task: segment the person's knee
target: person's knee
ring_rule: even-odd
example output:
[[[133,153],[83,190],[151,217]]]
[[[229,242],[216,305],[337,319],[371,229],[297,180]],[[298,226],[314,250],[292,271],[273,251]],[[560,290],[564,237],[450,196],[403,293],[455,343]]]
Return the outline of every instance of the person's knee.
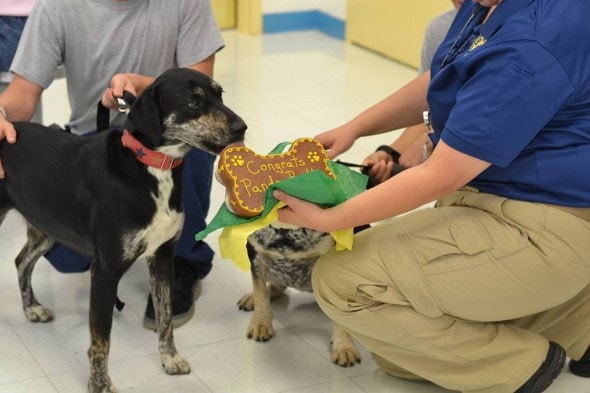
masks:
[[[312,274],[312,287],[315,294],[319,293],[325,281],[330,275],[330,264],[325,262],[321,257],[313,267]]]
[[[324,309],[324,312],[328,313],[326,306],[330,305],[342,308],[343,299],[347,296],[343,296],[344,280],[341,276],[342,270],[337,267],[336,261],[330,258],[321,258],[316,264],[312,272],[312,288],[319,305]]]

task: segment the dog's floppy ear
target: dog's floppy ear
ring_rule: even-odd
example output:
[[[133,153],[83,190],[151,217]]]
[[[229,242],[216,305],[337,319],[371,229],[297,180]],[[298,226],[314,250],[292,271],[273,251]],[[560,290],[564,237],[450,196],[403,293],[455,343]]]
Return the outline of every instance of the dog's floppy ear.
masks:
[[[157,84],[153,83],[145,89],[143,93],[136,100],[131,107],[125,123],[125,128],[142,141],[141,135],[144,135],[152,145],[151,147],[159,146],[162,138],[162,133],[159,106],[159,97]]]

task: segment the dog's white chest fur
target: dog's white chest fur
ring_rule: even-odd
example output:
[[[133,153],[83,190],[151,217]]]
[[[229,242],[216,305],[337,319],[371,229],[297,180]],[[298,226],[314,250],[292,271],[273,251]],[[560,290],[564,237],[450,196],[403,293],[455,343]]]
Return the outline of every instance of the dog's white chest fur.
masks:
[[[178,236],[184,221],[184,213],[171,209],[169,203],[171,194],[174,186],[171,171],[165,171],[149,168],[148,171],[158,179],[158,195],[152,195],[156,205],[156,210],[151,222],[146,227],[128,235],[125,244],[125,252],[129,254],[141,253],[136,257],[149,256],[153,255],[160,245]]]

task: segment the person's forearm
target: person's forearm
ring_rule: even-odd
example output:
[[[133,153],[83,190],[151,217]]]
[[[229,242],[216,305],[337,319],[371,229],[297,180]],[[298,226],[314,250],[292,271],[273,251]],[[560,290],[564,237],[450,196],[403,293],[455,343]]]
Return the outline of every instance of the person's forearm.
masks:
[[[349,228],[376,222],[408,212],[451,193],[460,188],[488,167],[488,163],[452,150],[441,141],[438,154],[431,157],[427,162],[404,171],[382,183],[358,195],[343,203],[325,211],[322,230],[331,231]]]
[[[426,130],[424,124],[418,124],[413,126],[407,127],[402,133],[395,141],[390,144],[391,147],[402,155],[419,139],[422,141],[424,141],[426,137]]]
[[[41,88],[25,80],[21,77],[15,76],[11,84],[0,95],[0,107],[2,107],[6,113],[6,120],[11,122],[20,121],[27,121],[31,119],[34,113],[36,105],[42,91]]]
[[[433,201],[451,192],[447,187],[420,187],[416,185],[434,178],[427,167],[421,165],[406,170],[384,182],[360,194],[345,202],[326,211],[329,226],[325,229],[331,231],[356,227],[366,224],[373,223],[408,212]]]
[[[422,121],[422,112],[427,109],[426,94],[430,76],[429,71],[418,77],[396,92],[363,112],[348,123],[347,126],[354,130],[357,137],[373,135],[418,124]]]

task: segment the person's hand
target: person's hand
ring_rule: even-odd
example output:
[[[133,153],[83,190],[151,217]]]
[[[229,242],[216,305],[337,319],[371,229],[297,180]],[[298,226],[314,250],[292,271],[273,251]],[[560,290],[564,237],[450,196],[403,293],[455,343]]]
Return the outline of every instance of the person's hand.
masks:
[[[7,142],[12,143],[16,142],[16,131],[12,123],[11,123],[0,113],[0,141],[6,139]],[[5,171],[0,158],[0,179],[3,179],[5,176]]]
[[[392,177],[393,167],[395,163],[391,155],[384,151],[376,151],[365,158],[362,164],[367,166],[370,169],[362,171],[370,178],[370,182],[373,186],[381,183]]]
[[[320,231],[327,231],[326,220],[321,220],[326,210],[313,203],[297,198],[277,189],[273,190],[273,196],[287,205],[278,210],[278,220],[281,222],[302,227],[313,229]]]
[[[317,135],[313,138],[324,146],[327,151],[328,158],[332,160],[340,154],[348,150],[353,144],[356,138],[348,129],[343,126],[336,128]]]
[[[137,89],[130,75],[125,73],[115,74],[111,80],[111,85],[105,91],[102,96],[101,103],[106,107],[113,110],[117,110],[119,107],[118,103],[116,99],[122,97],[125,90],[137,97]]]

